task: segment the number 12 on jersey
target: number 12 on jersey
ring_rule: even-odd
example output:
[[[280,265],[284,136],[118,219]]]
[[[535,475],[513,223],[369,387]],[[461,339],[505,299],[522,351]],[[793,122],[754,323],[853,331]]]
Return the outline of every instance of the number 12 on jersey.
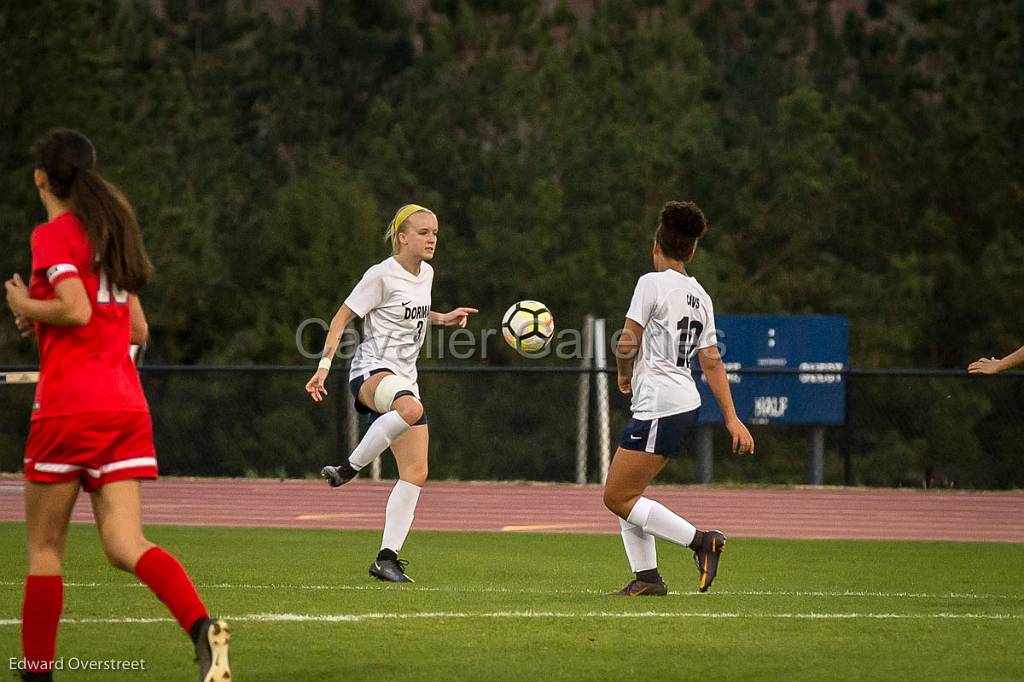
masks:
[[[700,342],[700,338],[704,330],[703,323],[697,320],[692,320],[688,317],[685,317],[677,323],[677,328],[680,332],[677,362],[677,367],[685,367],[689,369],[693,353]]]

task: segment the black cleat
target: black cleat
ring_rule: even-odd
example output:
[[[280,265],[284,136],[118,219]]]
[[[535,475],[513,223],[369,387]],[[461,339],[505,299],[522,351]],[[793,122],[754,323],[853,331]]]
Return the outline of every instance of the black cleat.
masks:
[[[228,653],[230,638],[230,629],[225,621],[219,618],[205,618],[201,625],[195,642],[196,658],[199,664],[200,682],[221,682],[232,679],[229,663]]]
[[[726,542],[726,537],[720,530],[705,531],[701,547],[693,551],[693,557],[699,573],[699,591],[703,593],[709,589],[716,576],[720,556],[724,550]]]
[[[628,583],[625,587],[618,591],[609,593],[610,596],[626,596],[630,597],[641,596],[664,596],[668,594],[667,586],[663,581],[657,582],[650,582],[634,579]]]
[[[52,672],[29,672],[23,671],[20,675],[20,679],[23,682],[52,682],[53,680]]]
[[[327,480],[331,487],[338,487],[343,485],[354,478],[358,475],[358,470],[352,468],[348,461],[343,464],[336,466],[326,466],[321,469],[321,477]]]
[[[402,583],[411,583],[416,582],[405,574],[405,566],[409,563],[405,560],[401,559],[382,559],[378,558],[369,566],[369,575],[382,581]]]

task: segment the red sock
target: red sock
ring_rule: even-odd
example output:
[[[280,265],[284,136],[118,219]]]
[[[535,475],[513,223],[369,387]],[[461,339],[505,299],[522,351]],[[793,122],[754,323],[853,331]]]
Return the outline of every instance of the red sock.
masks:
[[[26,577],[22,619],[22,648],[28,672],[48,672],[52,670],[58,626],[63,606],[63,585],[62,576],[48,576],[30,575]]]
[[[208,612],[200,599],[194,586],[179,561],[159,547],[153,547],[145,552],[136,564],[135,575],[150,588],[172,613],[186,633],[190,633],[190,628],[196,620],[208,616]]]

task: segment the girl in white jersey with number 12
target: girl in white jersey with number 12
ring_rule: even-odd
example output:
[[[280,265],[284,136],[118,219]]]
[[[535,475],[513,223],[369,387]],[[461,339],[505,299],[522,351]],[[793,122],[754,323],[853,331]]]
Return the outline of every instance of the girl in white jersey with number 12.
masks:
[[[411,527],[418,498],[428,472],[428,422],[418,389],[416,362],[430,323],[465,327],[469,315],[477,309],[461,307],[444,314],[431,311],[432,267],[427,263],[435,254],[439,224],[432,210],[411,203],[398,209],[384,236],[392,243],[393,256],[369,268],[332,319],[319,367],[305,387],[314,401],[321,402],[327,394],[325,382],[343,330],[356,317],[364,317],[364,336],[351,363],[349,379],[357,410],[369,416],[369,429],[347,460],[338,466],[325,466],[320,474],[334,487],[343,485],[390,446],[398,466],[399,478],[388,500],[381,549],[369,570],[371,576],[390,582],[413,582],[405,573],[406,562],[397,557]]]
[[[631,596],[667,594],[667,588],[657,569],[655,537],[691,549],[699,572],[698,589],[705,593],[714,579],[726,538],[720,530],[701,531],[661,504],[642,495],[670,458],[678,457],[682,446],[693,438],[701,403],[691,370],[694,359],[699,358],[700,366],[719,405],[732,440],[732,451],[742,454],[754,452],[752,435],[737,417],[717,343],[712,300],[696,280],[686,272],[686,265],[693,260],[698,241],[707,231],[707,221],[701,210],[693,202],[669,202],[662,208],[653,246],[654,272],[643,275],[637,283],[617,348],[618,386],[623,395],[632,395],[632,413],[608,473],[604,494],[605,505],[620,518],[621,534],[634,577],[617,595]]]

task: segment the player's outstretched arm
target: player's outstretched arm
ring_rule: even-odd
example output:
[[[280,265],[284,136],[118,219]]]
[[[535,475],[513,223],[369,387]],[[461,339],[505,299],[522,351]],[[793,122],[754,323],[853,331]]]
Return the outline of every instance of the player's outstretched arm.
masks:
[[[465,328],[468,322],[468,318],[470,314],[479,313],[478,309],[470,307],[459,307],[447,313],[442,313],[431,311],[428,317],[430,324],[435,325],[451,326],[457,325],[461,328]]]
[[[1022,347],[1001,359],[991,358],[980,358],[968,366],[969,373],[974,374],[995,374],[1019,366],[1024,365],[1024,345]]]
[[[92,309],[84,285],[78,277],[68,277],[58,282],[55,287],[56,298],[49,300],[39,300],[31,298],[28,288],[19,275],[15,274],[5,284],[7,302],[15,316],[54,326],[75,327],[85,326],[91,319]]]
[[[717,346],[710,346],[698,350],[699,363],[723,415],[726,427],[732,438],[732,452],[739,454],[753,454],[755,446],[752,436],[747,428],[737,417],[726,372]]]
[[[327,395],[325,384],[329,372],[331,361],[340,343],[341,335],[350,322],[358,316],[348,306],[343,304],[332,319],[328,332],[318,369],[307,383],[305,389],[315,402],[321,402]]]

